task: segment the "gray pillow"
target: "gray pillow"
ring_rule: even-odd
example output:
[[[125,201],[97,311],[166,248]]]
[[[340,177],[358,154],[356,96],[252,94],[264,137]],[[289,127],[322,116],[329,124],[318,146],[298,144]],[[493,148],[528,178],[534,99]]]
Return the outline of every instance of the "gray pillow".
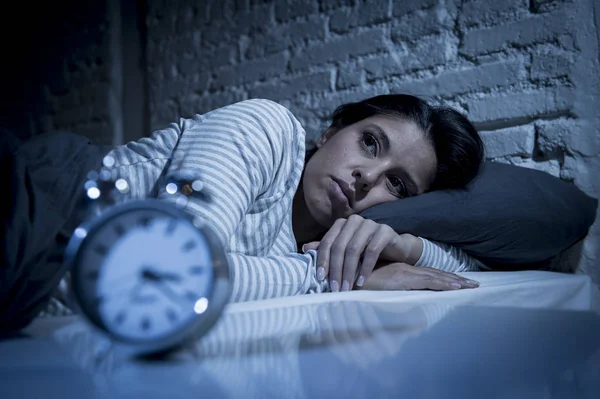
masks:
[[[464,190],[445,190],[426,193],[419,196],[381,204],[362,212],[363,217],[387,224],[399,233],[408,233],[455,246],[495,269],[535,268],[544,264],[583,238],[595,220],[598,200],[588,196],[573,184],[562,180],[547,173],[518,166],[492,162],[485,162],[480,175]]]

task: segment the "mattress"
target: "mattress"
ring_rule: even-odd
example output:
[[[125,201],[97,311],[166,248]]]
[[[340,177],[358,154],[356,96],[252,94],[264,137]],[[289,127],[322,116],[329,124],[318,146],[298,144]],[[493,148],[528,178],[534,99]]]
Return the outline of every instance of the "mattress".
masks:
[[[305,305],[311,305],[344,301],[354,301],[372,303],[396,303],[405,307],[428,304],[443,304],[448,308],[466,305],[473,305],[565,310],[590,311],[600,314],[600,291],[588,275],[541,271],[489,272],[490,271],[458,273],[481,283],[478,288],[452,291],[356,291],[294,296],[231,304],[225,309],[225,313],[232,313],[275,308],[286,308]],[[79,317],[50,317],[39,318],[25,330],[29,335],[43,335],[59,326],[78,321]]]
[[[253,309],[343,301],[388,302],[393,302],[408,305],[441,302],[451,306],[468,305],[476,305],[569,310],[589,310],[600,313],[600,292],[589,276],[581,274],[570,274],[546,271],[486,272],[467,272],[458,274],[480,282],[480,288],[438,292],[430,291],[358,291],[289,297],[234,304],[230,305],[228,311],[235,312]]]
[[[0,342],[0,385],[6,388],[4,397],[76,397],[127,398],[199,397],[248,398],[328,398],[417,397],[428,391],[427,397],[548,397],[550,393],[570,394],[576,391],[594,398],[600,387],[600,309],[598,289],[588,276],[541,271],[481,272],[461,273],[482,283],[477,289],[440,292],[425,291],[393,292],[359,291],[298,296],[242,303],[230,304],[217,324],[205,337],[172,354],[164,362],[134,362],[118,344],[111,343],[78,316],[39,318],[23,332],[29,337]]]

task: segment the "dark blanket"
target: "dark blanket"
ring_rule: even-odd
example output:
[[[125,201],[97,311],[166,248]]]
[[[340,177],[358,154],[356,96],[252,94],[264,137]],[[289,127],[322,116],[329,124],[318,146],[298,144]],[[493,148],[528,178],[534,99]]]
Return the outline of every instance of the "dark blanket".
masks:
[[[87,138],[69,133],[49,133],[37,136],[23,143],[8,132],[2,131],[0,138],[0,180],[4,186],[1,209],[2,223],[0,257],[0,334],[15,331],[26,326],[43,310],[66,271],[63,266],[63,252],[72,232],[80,222],[75,210],[83,194],[83,183],[88,172],[99,167],[103,156],[108,152],[108,148],[94,145]]]

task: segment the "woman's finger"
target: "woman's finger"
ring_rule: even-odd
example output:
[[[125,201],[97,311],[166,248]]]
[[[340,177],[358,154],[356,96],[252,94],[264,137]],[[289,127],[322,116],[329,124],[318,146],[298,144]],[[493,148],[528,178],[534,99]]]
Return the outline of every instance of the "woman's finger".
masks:
[[[429,275],[433,278],[445,280],[450,280],[459,283],[464,288],[474,288],[480,285],[478,282],[464,277],[456,274],[444,271],[429,267],[418,267],[413,272],[422,274]]]
[[[410,286],[409,290],[425,290],[425,289],[438,291],[457,290],[463,288],[460,284],[454,281],[446,281],[441,279],[426,275],[418,274],[413,274],[411,273],[409,286]]]
[[[370,276],[379,258],[381,253],[386,246],[389,240],[389,237],[385,229],[378,228],[371,237],[363,253],[363,258],[357,272],[356,286],[361,287],[366,279]]]
[[[344,224],[331,247],[329,261],[329,277],[331,290],[335,292],[341,289],[345,291],[349,290],[351,288],[350,281],[342,282],[342,276],[346,250],[350,241],[362,223],[362,218],[352,215]]]
[[[302,246],[302,251],[305,252],[309,251],[310,250],[318,250],[319,244],[321,242],[317,241],[313,241],[305,244]]]
[[[357,279],[361,261],[361,255],[365,255],[366,248],[369,247],[372,237],[376,235],[378,226],[375,222],[371,222],[363,219],[360,223],[357,222],[354,234],[346,246],[342,274],[342,291],[351,290]]]
[[[320,241],[317,253],[317,277],[321,282],[328,276],[330,267],[330,254],[331,248],[346,221],[345,219],[337,219],[333,225],[327,232]]]

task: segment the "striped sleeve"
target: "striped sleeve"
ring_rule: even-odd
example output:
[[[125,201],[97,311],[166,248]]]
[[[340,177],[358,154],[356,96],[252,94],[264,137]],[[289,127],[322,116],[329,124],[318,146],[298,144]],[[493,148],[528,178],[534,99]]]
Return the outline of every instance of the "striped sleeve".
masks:
[[[165,175],[182,172],[197,174],[204,183],[203,195],[197,196],[192,195],[186,206],[186,210],[210,225],[227,249],[231,238],[253,203],[266,193],[281,165],[291,154],[294,141],[303,137],[304,131],[298,120],[284,107],[270,100],[254,99],[240,102],[197,116],[193,119],[182,119],[179,126],[171,126],[180,137]],[[233,283],[232,301],[243,301],[316,292],[322,292],[326,285],[316,280],[315,254],[291,254],[284,256],[257,257],[239,253],[228,253]],[[172,197],[161,191],[158,197],[167,201],[173,201]]]
[[[130,193],[131,197],[137,199],[152,196],[156,190],[155,186],[171,156],[174,149],[179,138],[179,132],[178,125],[173,122],[168,128],[156,131],[152,133],[151,137],[146,137],[115,148],[108,154],[114,158],[115,162],[114,168],[118,171],[119,176],[127,179],[130,184]]]
[[[479,261],[469,256],[458,248],[439,242],[430,241],[421,237],[419,237],[423,243],[423,250],[421,256],[414,266],[423,267],[429,267],[450,272],[460,272],[475,271],[479,270],[482,265]]]

